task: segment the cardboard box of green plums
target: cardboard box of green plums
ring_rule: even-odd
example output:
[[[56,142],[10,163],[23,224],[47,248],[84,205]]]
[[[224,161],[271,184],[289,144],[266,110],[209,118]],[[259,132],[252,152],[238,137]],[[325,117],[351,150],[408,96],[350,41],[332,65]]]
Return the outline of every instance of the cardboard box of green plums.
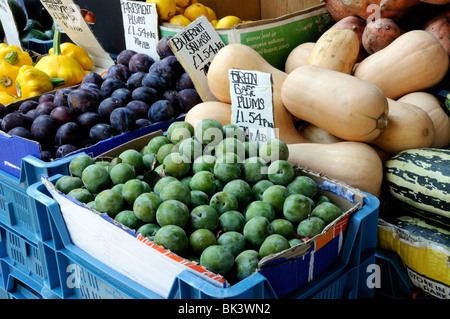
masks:
[[[345,184],[318,173],[291,164],[294,174],[291,183],[295,178],[314,182],[316,191],[313,202],[322,194],[342,212],[317,234],[310,237],[297,235],[298,221],[290,221],[293,229],[274,224],[275,220],[286,220],[283,212],[274,210],[275,215],[257,215],[247,221],[247,209],[251,203],[267,201],[264,197],[254,197],[252,191],[257,181],[247,182],[243,174],[234,180],[245,181],[249,187],[239,190],[242,196],[250,188],[247,200],[226,186],[232,182],[212,180],[215,186],[208,191],[195,183],[194,175],[212,176],[207,173],[198,174],[200,169],[194,171],[195,160],[186,172],[171,181],[170,187],[157,186],[163,180],[168,181],[169,162],[165,160],[172,156],[167,154],[162,164],[155,162],[147,162],[147,172],[136,174],[136,178],[146,181],[151,191],[142,189],[141,193],[153,194],[149,202],[156,203],[150,211],[135,213],[143,208],[136,203],[139,197],[135,197],[121,209],[133,211],[135,216],[141,216],[140,223],[124,225],[130,220],[117,218],[120,213],[109,214],[98,210],[96,197],[93,206],[74,199],[56,188],[57,182],[43,177],[42,181],[51,195],[58,203],[73,244],[101,262],[165,298],[169,297],[174,282],[182,271],[188,271],[197,276],[202,283],[215,289],[227,289],[242,282],[251,284],[251,279],[258,273],[266,277],[278,297],[284,296],[313,280],[337,260],[340,254],[347,224],[351,215],[362,207],[366,194]],[[108,168],[110,173],[120,164],[128,161],[123,153],[131,149],[156,159],[149,145],[160,141],[162,145],[171,145],[169,132],[158,131],[133,140],[96,157],[97,161],[115,161],[116,165]],[[252,237],[250,228],[245,231],[246,224],[255,219],[260,222],[265,233],[265,239],[274,236],[274,247],[281,244],[282,250],[257,243]],[[170,235],[181,239],[174,245],[169,247],[161,244]],[[148,233],[140,227],[146,223],[160,226]],[[238,201],[236,206],[225,200],[230,192]],[[229,211],[240,212],[240,218],[232,219]],[[126,199],[125,187],[126,181],[119,190]],[[287,239],[280,242],[276,240],[281,233]],[[216,226],[210,229],[210,220],[216,220]],[[179,154],[182,147],[180,142],[174,154]],[[199,244],[195,236],[210,244]],[[207,258],[223,263],[217,266]],[[252,264],[252,269],[245,269],[244,264]],[[305,205],[305,200],[300,195],[300,204]],[[227,161],[214,160],[216,165]],[[311,209],[315,204],[308,200]],[[292,190],[284,200],[296,191]],[[197,192],[192,191],[201,190],[206,196]],[[190,196],[190,202],[183,201]],[[205,228],[211,231],[198,231]]]

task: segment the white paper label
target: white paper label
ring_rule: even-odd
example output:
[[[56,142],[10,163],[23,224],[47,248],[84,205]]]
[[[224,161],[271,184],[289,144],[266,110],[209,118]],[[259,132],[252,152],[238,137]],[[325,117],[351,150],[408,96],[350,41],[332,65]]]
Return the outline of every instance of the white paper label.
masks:
[[[40,0],[42,4],[54,20],[65,32],[70,39],[77,45],[85,49],[93,60],[96,66],[101,68],[108,69],[114,62],[108,53],[103,48],[100,44],[81,14],[79,7],[71,0]]]
[[[236,69],[229,69],[229,75],[232,115],[233,123],[238,125],[243,128],[250,141],[263,142],[275,138],[272,92],[272,87],[271,74],[259,71]]]
[[[16,23],[12,23],[12,21],[15,21],[11,9],[9,5],[8,0],[0,0],[0,17],[3,28],[8,45],[12,45],[17,46],[23,50],[22,44],[20,40],[19,33],[17,29]]]
[[[144,53],[152,57],[155,61],[160,59],[157,53],[156,48],[158,40],[158,16],[155,3],[148,3],[135,1],[121,0],[122,14],[126,49],[133,50],[140,53]]]
[[[184,30],[179,32],[170,39],[169,44],[172,50],[186,71],[190,76],[199,94],[203,101],[212,101],[217,100],[211,92],[207,82],[207,74],[211,63],[214,57],[220,49],[226,46],[220,37],[206,17],[202,15],[187,26]]]

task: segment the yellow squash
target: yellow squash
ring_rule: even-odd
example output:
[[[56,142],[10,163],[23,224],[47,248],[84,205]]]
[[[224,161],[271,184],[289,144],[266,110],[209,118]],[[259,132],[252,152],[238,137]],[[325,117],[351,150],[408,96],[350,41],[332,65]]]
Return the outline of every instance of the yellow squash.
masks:
[[[44,56],[36,63],[35,67],[40,70],[44,71],[46,73],[52,78],[61,78],[65,80],[65,84],[58,88],[69,87],[81,83],[82,79],[83,79],[86,72],[80,64],[71,56],[62,54],[60,46],[60,33],[57,29],[55,30],[54,41],[53,54]]]

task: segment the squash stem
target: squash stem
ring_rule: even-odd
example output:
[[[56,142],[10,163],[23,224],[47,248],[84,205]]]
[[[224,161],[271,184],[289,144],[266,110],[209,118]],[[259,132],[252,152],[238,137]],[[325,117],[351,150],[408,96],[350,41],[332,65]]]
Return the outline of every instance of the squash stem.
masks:
[[[54,78],[50,77],[50,80],[53,86],[53,88],[59,87],[60,86],[65,85],[65,80],[62,78]]]
[[[61,51],[60,43],[61,39],[61,35],[60,31],[56,28],[55,29],[53,40],[53,55],[60,55],[62,54]]]
[[[385,113],[383,113],[377,120],[376,130],[377,129],[382,130],[387,127],[388,127],[389,123],[389,119],[387,114]]]

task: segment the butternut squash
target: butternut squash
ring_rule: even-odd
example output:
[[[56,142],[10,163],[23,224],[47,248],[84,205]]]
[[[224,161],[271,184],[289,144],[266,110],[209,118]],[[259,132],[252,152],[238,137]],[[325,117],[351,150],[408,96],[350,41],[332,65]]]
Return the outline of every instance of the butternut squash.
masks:
[[[444,148],[450,145],[450,118],[444,111],[438,98],[431,94],[427,92],[414,92],[403,96],[396,101],[401,102],[412,104],[422,109],[427,112],[433,122],[435,134],[432,142],[430,147],[435,148]]]
[[[301,135],[310,141],[314,143],[330,144],[333,143],[345,141],[318,127],[316,125],[309,123],[305,122],[301,124],[300,124],[298,128],[299,131]]]
[[[438,40],[429,32],[422,30],[413,30],[403,34],[396,39],[389,45],[383,49],[369,56],[358,64],[354,72],[354,76],[374,84],[379,87],[388,98],[396,99],[408,93],[424,90],[433,86],[440,82],[447,73],[449,65],[449,59],[446,52]]]
[[[226,125],[231,123],[231,118],[232,116],[231,111],[231,107],[229,104],[217,101],[205,101],[207,102],[202,102],[196,105],[187,112],[185,116],[185,121],[193,125],[193,127],[197,127],[197,125],[201,120],[206,119],[213,118],[219,121],[222,125]]]
[[[253,70],[270,73],[272,76],[274,121],[277,137],[287,143],[300,143],[308,141],[300,135],[294,125],[292,117],[283,104],[281,98],[281,87],[288,74],[277,69],[271,65],[251,47],[241,44],[229,44],[221,49],[216,55],[210,65],[207,77],[208,84],[212,94],[221,101],[227,103],[231,103],[230,90],[230,86],[228,72],[229,68],[234,68],[248,70]]]
[[[335,27],[332,27],[322,34],[317,41],[308,59],[307,64],[314,65],[349,74],[351,73],[358,56],[360,48],[360,43],[357,34],[353,30]]]
[[[362,19],[356,16],[348,16],[336,22],[332,27],[343,28],[349,29],[354,31],[356,34],[358,38],[360,44],[359,53],[357,58],[356,61],[359,62],[361,61],[368,55],[363,46],[362,41],[362,37],[365,27],[367,23]]]
[[[365,143],[349,141],[345,141],[331,144],[311,143],[288,144],[289,154],[289,162],[308,169],[322,173],[334,179],[338,180],[375,196],[379,196],[383,177],[383,167],[382,162],[377,152],[371,147]]]
[[[388,99],[389,105],[389,126],[383,130],[379,136],[371,142],[386,151],[394,154],[408,149],[430,147],[431,144],[434,138],[434,125],[429,115],[422,109],[411,104]]]
[[[365,142],[375,139],[387,125],[388,103],[386,98],[379,88],[368,82],[347,74],[312,65],[305,65],[296,69],[288,75],[282,87],[281,94],[282,101],[288,110],[293,115],[317,126],[337,137],[346,140]]]
[[[315,42],[305,42],[295,47],[289,54],[286,60],[285,65],[285,73],[289,73],[297,67],[307,64],[308,59],[315,45]]]

